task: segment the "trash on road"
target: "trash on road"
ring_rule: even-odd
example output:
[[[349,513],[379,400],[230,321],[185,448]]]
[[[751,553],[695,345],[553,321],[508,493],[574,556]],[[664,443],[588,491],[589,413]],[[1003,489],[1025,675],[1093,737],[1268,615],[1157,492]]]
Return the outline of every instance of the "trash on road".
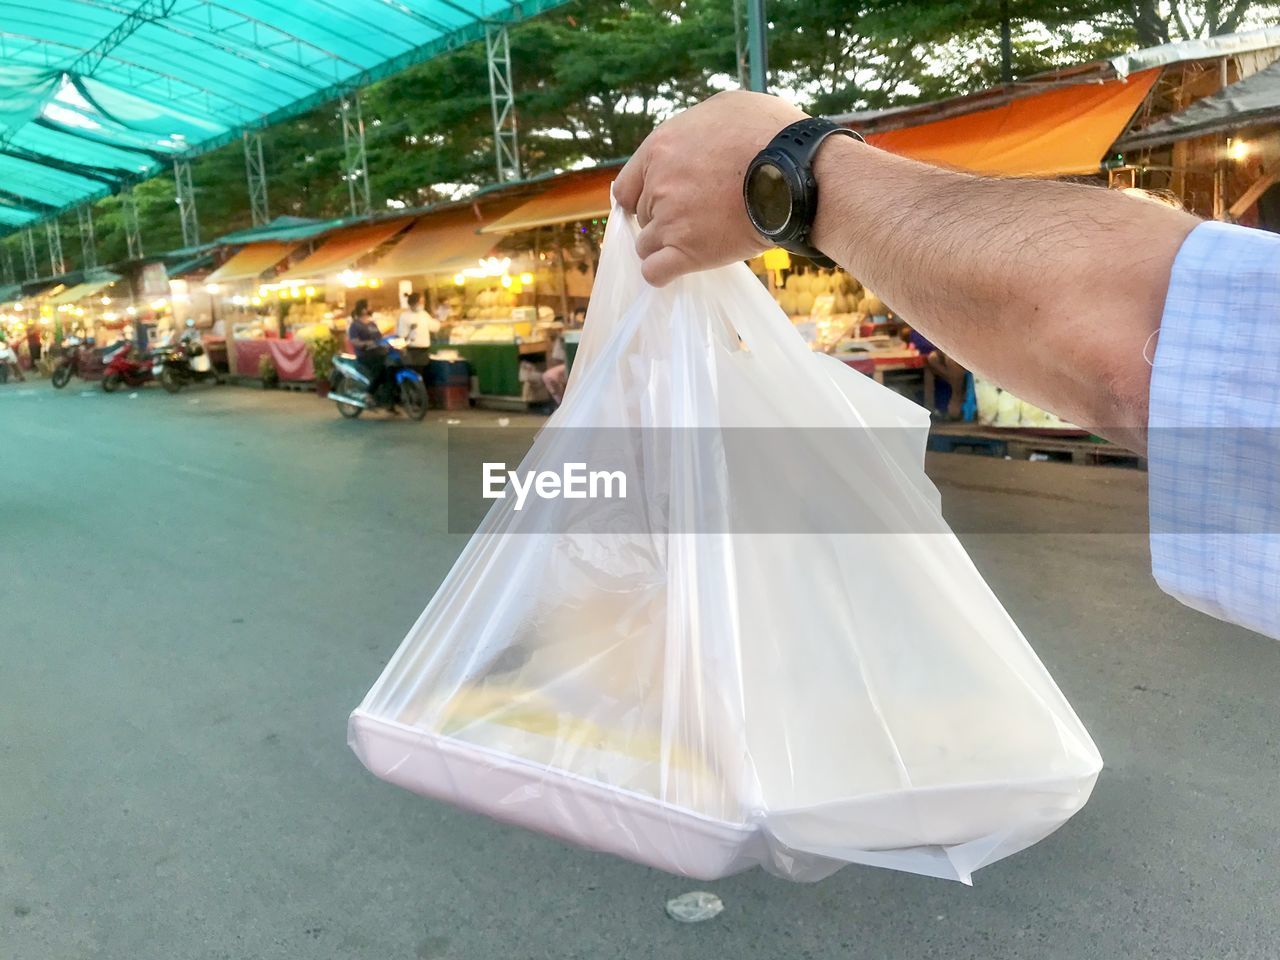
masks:
[[[693,923],[712,919],[723,911],[724,905],[720,898],[714,894],[704,891],[692,891],[667,901],[666,912],[672,919],[684,923]]]

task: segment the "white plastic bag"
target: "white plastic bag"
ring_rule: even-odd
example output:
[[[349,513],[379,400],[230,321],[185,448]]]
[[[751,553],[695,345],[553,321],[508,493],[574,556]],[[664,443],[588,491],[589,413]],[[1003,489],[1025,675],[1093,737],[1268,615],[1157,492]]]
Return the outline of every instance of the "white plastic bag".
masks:
[[[611,523],[609,513],[576,514],[566,501],[497,502],[350,723],[349,742],[369,771],[419,793],[678,874],[712,880],[758,864],[792,879],[821,879],[849,861],[968,881],[972,871],[1042,839],[1085,804],[1102,765],[1080,722],[941,518],[938,493],[922,472],[928,413],[830,358],[812,354],[764,289],[743,264],[693,275],[658,291],[641,280],[632,219],[615,210],[565,403],[535,441],[521,470],[590,458],[622,427],[632,471],[628,498],[651,523]],[[761,531],[756,520],[792,503],[842,506],[854,527]],[[736,464],[744,444],[689,442],[689,436],[734,435],[736,429],[770,447],[745,470]]]

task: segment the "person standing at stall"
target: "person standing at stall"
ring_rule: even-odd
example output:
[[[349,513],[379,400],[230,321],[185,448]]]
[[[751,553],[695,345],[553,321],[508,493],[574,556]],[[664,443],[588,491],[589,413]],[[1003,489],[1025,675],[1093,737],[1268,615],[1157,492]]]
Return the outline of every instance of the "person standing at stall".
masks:
[[[430,347],[431,335],[441,328],[439,322],[422,307],[422,294],[412,291],[406,298],[406,306],[399,316],[396,330],[397,336],[405,340],[410,347]]]

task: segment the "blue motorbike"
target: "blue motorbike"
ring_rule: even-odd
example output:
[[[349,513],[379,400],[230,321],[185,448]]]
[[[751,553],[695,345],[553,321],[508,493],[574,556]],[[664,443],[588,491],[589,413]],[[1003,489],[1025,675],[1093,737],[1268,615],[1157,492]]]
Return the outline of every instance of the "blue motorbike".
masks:
[[[386,349],[385,370],[381,382],[375,385],[370,374],[352,354],[341,354],[335,357],[333,370],[330,376],[330,397],[337,405],[339,413],[345,418],[357,418],[364,410],[389,409],[398,405],[410,419],[420,421],[425,417],[428,407],[428,397],[423,379],[417,371],[404,365],[403,357],[404,339],[386,336],[381,342]]]

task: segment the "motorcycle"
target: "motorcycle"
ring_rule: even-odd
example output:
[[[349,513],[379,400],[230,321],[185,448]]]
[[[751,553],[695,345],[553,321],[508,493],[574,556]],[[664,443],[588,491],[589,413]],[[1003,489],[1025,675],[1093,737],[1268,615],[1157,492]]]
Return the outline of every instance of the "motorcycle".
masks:
[[[11,368],[18,380],[26,380],[22,373],[17,356],[7,342],[0,340],[0,385],[8,382]]]
[[[51,379],[53,387],[59,389],[63,388],[69,383],[73,376],[79,374],[80,366],[80,354],[85,345],[80,338],[71,337],[64,340],[62,344],[62,353],[52,372]]]
[[[153,362],[150,356],[135,356],[135,349],[132,343],[126,342],[107,355],[103,374],[102,389],[108,393],[115,392],[122,384],[134,388],[141,386],[153,378]]]
[[[428,407],[427,393],[423,379],[417,371],[404,366],[403,353],[406,341],[397,337],[385,337],[381,343],[387,348],[385,376],[382,383],[373,392],[370,375],[352,354],[341,354],[334,358],[333,370],[330,376],[330,399],[334,400],[341,415],[347,418],[357,418],[365,410],[388,409],[398,403],[412,420],[420,421],[425,417]]]
[[[223,380],[215,369],[203,344],[193,330],[187,330],[177,342],[165,344],[154,353],[153,375],[168,393],[177,393],[188,383],[211,381],[219,384]]]

